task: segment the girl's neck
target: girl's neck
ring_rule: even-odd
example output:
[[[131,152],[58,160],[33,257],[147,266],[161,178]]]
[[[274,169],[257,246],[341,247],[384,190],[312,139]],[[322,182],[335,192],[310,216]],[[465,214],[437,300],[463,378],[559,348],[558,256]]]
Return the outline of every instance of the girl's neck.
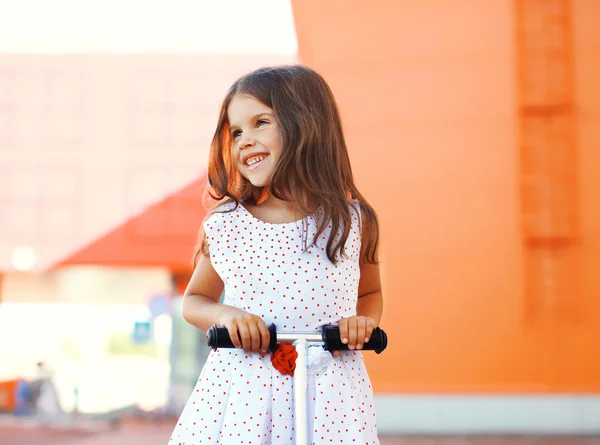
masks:
[[[298,211],[300,207],[298,203],[291,199],[282,200],[268,193],[266,190],[261,197],[256,204],[256,205],[261,207],[270,208],[274,210],[279,210],[287,212]],[[303,203],[304,207],[308,209],[309,213],[313,213],[316,209],[316,204],[309,202],[308,198],[304,198]]]
[[[285,223],[297,221],[304,217],[300,207],[294,200],[283,200],[266,193],[255,204],[245,203],[246,209],[252,213],[257,218],[270,223]],[[316,206],[305,206],[311,215],[316,210]]]

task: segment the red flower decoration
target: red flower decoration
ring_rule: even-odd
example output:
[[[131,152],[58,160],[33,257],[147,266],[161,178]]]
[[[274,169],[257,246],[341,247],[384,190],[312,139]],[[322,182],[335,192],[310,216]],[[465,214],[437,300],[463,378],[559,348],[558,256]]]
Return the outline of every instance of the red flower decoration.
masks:
[[[296,349],[292,344],[283,342],[279,344],[276,349],[271,356],[271,361],[274,368],[278,370],[281,374],[293,376],[296,365],[295,361],[298,355]]]

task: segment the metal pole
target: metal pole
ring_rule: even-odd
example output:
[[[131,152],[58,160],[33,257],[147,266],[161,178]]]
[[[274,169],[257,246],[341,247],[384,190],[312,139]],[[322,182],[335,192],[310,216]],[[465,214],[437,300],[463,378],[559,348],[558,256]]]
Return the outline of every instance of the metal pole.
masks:
[[[307,417],[307,344],[306,338],[300,338],[293,343],[297,352],[298,356],[296,360],[296,365],[294,373],[294,398],[296,445],[308,445],[307,430],[308,430]]]

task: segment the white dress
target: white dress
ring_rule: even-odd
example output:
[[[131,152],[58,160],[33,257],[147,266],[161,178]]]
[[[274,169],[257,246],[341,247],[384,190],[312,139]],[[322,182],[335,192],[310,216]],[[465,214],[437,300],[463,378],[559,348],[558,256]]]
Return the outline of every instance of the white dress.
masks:
[[[346,245],[346,257],[341,257],[335,267],[327,258],[325,248],[329,229],[321,236],[317,245],[303,252],[303,221],[279,224],[266,223],[255,217],[240,204],[236,209],[228,213],[214,213],[204,224],[212,265],[225,283],[224,303],[260,316],[268,326],[274,323],[279,331],[315,332],[323,325],[337,323],[339,319],[355,315],[360,274],[359,259],[361,242],[358,211],[353,213],[352,229]],[[271,365],[270,355],[247,354],[237,349],[219,349],[211,352],[170,439],[169,445],[219,444],[224,445],[291,445],[295,444],[293,393],[293,377],[282,374]],[[340,357],[333,357],[321,347],[311,346],[308,352],[308,436],[310,444],[321,445],[334,443],[351,444],[378,444],[377,431],[372,389],[360,351],[344,351]],[[310,241],[315,233],[315,216],[305,219]]]

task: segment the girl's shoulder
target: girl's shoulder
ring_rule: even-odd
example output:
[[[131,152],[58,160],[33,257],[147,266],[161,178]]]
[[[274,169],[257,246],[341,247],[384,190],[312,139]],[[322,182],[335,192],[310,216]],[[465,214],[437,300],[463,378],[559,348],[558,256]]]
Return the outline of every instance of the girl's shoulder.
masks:
[[[348,205],[350,209],[353,221],[355,220],[360,223],[362,219],[362,210],[361,205],[359,200],[355,199],[349,199],[348,201]]]
[[[233,218],[234,218],[239,206],[236,202],[226,202],[217,204],[208,214],[205,219],[204,224],[205,227],[210,226],[222,225]]]
[[[225,201],[227,202],[218,203],[210,212],[209,217],[211,217],[214,215],[229,213],[236,210],[239,205],[237,202],[233,201]]]
[[[237,222],[238,214],[238,205],[234,202],[221,203],[214,207],[206,217],[202,225],[207,245],[212,253],[215,247],[218,252],[218,246],[225,242],[232,231],[238,226]]]
[[[348,199],[348,205],[355,210],[359,212],[361,211],[360,201],[357,199],[351,198],[353,199]]]

